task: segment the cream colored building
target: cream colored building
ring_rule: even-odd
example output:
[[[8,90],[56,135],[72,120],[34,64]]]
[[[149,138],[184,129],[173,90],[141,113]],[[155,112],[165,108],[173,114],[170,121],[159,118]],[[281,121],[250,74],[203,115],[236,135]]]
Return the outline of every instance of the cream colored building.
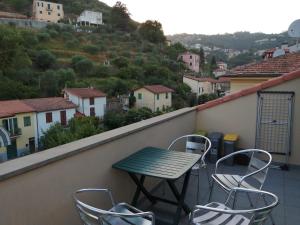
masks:
[[[184,76],[183,79],[183,83],[187,84],[191,89],[191,91],[197,95],[198,96],[204,94],[210,94],[215,93],[215,80],[211,78],[203,78],[188,76]]]
[[[5,147],[0,147],[0,162],[15,158],[35,151],[35,131],[36,119],[34,109],[19,100],[10,100],[6,101],[0,101],[0,125],[4,130],[8,132],[10,139],[11,144]]]
[[[224,76],[230,78],[230,93],[236,92],[246,88],[252,87],[256,85],[276,77],[282,76],[283,74],[298,70],[300,69],[300,53],[289,53],[291,54],[286,54],[282,56],[270,58],[256,63],[252,63],[241,66],[236,67],[226,73]]]
[[[136,107],[139,108],[146,107],[150,109],[154,112],[155,111],[163,111],[171,107],[172,107],[172,92],[174,92],[174,90],[169,88],[162,85],[147,85],[134,91],[134,95],[136,99]]]
[[[33,2],[33,18],[36,20],[49,22],[58,23],[59,21],[60,20],[64,18],[63,4],[60,4],[51,2],[35,0]]]

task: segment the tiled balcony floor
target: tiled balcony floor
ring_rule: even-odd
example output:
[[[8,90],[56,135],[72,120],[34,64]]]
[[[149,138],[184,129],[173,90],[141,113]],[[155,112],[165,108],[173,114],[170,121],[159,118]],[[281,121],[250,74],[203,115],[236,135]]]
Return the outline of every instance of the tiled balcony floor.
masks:
[[[275,220],[276,225],[293,225],[300,224],[300,167],[290,167],[290,171],[285,171],[275,168],[270,169],[265,185],[263,189],[271,192],[277,195],[279,198],[280,203],[273,211],[272,215]],[[164,203],[158,203],[154,205],[150,205],[148,201],[143,201],[137,206],[144,210],[150,210],[154,212],[157,218],[157,225],[164,225],[171,222],[177,208]],[[186,201],[189,206],[192,207],[197,203],[196,193],[197,187],[197,179],[195,176],[191,176],[186,197]],[[202,171],[200,179],[204,180],[200,185],[200,204],[207,204],[209,189],[207,182],[206,174]],[[213,192],[212,201],[224,202],[226,197],[225,192],[219,189],[216,184]],[[224,166],[222,171],[232,171],[232,173],[239,174],[246,170],[245,166],[236,166]],[[188,225],[188,216],[183,213],[182,214],[180,225]],[[239,199],[240,205],[249,206],[248,200],[242,196]],[[162,185],[154,191],[154,195],[162,196]],[[172,199],[174,199],[168,188],[167,187],[165,197]],[[211,172],[215,169],[210,164],[209,168]],[[180,180],[177,182],[179,187],[183,181]],[[269,219],[266,224],[271,224]]]

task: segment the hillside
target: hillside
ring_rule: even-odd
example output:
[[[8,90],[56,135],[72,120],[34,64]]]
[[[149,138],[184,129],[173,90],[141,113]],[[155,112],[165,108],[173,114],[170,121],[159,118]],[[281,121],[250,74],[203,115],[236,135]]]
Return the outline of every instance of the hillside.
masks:
[[[107,26],[102,26],[98,28],[94,28],[93,32],[77,32],[70,26],[61,27],[56,25],[49,25],[46,29],[36,30],[24,29],[11,26],[0,25],[0,93],[0,99],[20,99],[38,97],[59,96],[63,87],[83,87],[92,86],[106,92],[110,98],[130,93],[134,88],[150,84],[161,84],[175,89],[173,105],[176,109],[189,105],[190,89],[182,84],[182,72],[185,68],[182,63],[177,61],[177,55],[186,49],[173,46],[169,47],[162,43],[150,42],[142,36],[139,30],[123,31]],[[7,52],[10,54],[1,54],[3,52]]]
[[[198,45],[206,46],[211,48],[215,47],[225,49],[247,50],[251,49],[254,50],[261,50],[275,47],[280,45],[283,43],[295,44],[295,40],[288,37],[287,32],[276,34],[253,33],[245,32],[237,32],[233,34],[204,35],[202,34],[178,34],[167,37],[173,42],[179,42],[190,48],[194,47]]]

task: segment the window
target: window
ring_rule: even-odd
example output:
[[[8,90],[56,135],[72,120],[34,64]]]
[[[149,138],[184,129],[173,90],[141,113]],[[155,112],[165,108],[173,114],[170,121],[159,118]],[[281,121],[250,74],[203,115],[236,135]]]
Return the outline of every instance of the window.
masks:
[[[191,60],[193,58],[191,54],[190,57]]]
[[[159,94],[156,95],[157,100],[159,100]]]
[[[51,123],[52,121],[52,112],[48,112],[47,114],[46,112],[46,123]]]
[[[60,10],[60,5],[57,5],[57,9]]]
[[[94,105],[94,98],[90,97],[92,98],[89,98],[90,105]]]
[[[95,109],[96,108],[92,107],[90,109],[90,116],[95,116]]]
[[[43,8],[43,1],[41,4]]]
[[[11,133],[13,133],[17,132],[18,128],[18,123],[17,118],[9,118],[11,119],[6,119],[2,121],[3,125],[4,128]]]
[[[51,15],[51,12],[48,12],[48,15]]]
[[[192,66],[192,63],[190,61],[190,66]]]
[[[40,6],[39,2],[37,2],[37,6]]]
[[[47,7],[49,11],[51,8],[50,6],[52,5],[48,4],[47,6],[49,7]]]
[[[166,93],[166,99],[168,99],[168,93]]]
[[[60,13],[56,14],[60,17]]]
[[[42,14],[42,11],[40,11],[40,14]]]
[[[141,100],[142,98],[142,93],[138,93],[138,99]]]
[[[30,116],[26,116],[23,118],[24,122],[24,127],[32,126],[31,125],[31,120]]]

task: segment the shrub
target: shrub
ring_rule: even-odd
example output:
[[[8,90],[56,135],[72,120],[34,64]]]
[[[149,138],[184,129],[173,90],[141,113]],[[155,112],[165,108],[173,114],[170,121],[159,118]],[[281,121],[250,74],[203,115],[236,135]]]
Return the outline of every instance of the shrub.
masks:
[[[56,57],[50,51],[46,50],[41,50],[37,52],[36,57],[36,63],[41,69],[45,69],[49,68],[54,65],[56,61]]]
[[[84,47],[83,45],[83,50],[88,53],[90,54],[94,54],[94,55],[98,53],[99,51],[100,50],[98,46],[94,45],[85,45]]]
[[[44,41],[45,42],[50,40],[50,35],[49,34],[45,32],[40,32],[42,33],[38,33],[37,36],[38,40],[40,41]]]

